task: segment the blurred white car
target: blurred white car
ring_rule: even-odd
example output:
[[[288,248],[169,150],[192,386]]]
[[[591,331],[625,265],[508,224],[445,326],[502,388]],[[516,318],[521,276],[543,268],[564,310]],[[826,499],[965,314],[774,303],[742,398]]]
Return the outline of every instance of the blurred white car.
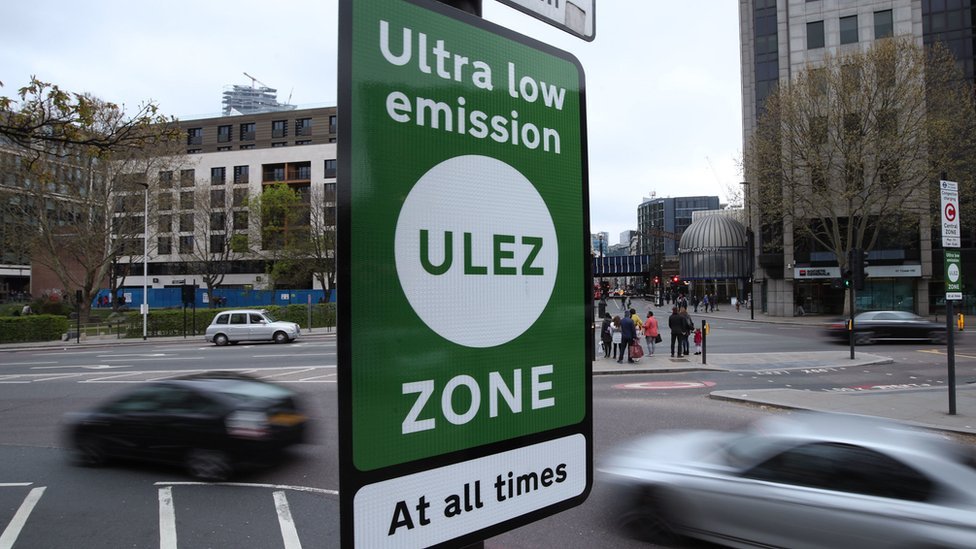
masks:
[[[273,341],[277,343],[286,343],[300,338],[300,326],[293,322],[275,320],[266,310],[248,309],[223,311],[215,316],[205,332],[206,341],[215,343],[218,347],[228,343],[235,344],[241,341]]]
[[[667,545],[691,537],[735,547],[837,548],[842,547],[976,547],[976,466],[971,449],[941,436],[883,420],[858,416],[801,413],[767,418],[745,432],[684,431],[659,433],[621,448],[600,467],[601,477],[618,491],[612,499],[621,506],[612,513],[633,535]]]

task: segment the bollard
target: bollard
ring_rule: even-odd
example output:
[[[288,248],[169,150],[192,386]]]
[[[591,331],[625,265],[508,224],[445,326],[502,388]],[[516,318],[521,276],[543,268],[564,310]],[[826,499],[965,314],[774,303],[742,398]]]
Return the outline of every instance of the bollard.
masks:
[[[707,320],[702,320],[702,355],[701,353],[702,360],[702,365],[707,364],[707,337],[709,329],[708,325]]]
[[[957,327],[960,332],[964,331],[965,321],[964,314],[960,312],[959,314],[958,312],[957,323]]]

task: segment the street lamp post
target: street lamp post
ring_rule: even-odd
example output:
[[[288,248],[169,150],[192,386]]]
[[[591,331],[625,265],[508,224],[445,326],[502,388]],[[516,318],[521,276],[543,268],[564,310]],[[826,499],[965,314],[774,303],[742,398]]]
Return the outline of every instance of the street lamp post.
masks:
[[[148,195],[149,187],[148,183],[141,183],[144,187],[144,232],[143,267],[143,301],[141,306],[142,324],[142,337],[144,341],[147,340],[147,326],[148,304],[148,275],[147,270],[148,248],[148,226],[149,222],[148,215]]]
[[[747,218],[747,250],[749,265],[749,286],[750,308],[750,319],[754,321],[755,299],[755,254],[754,245],[755,235],[752,227],[751,208],[751,197],[749,194],[749,182],[744,181],[740,183],[744,188],[744,193],[743,197],[746,208]]]

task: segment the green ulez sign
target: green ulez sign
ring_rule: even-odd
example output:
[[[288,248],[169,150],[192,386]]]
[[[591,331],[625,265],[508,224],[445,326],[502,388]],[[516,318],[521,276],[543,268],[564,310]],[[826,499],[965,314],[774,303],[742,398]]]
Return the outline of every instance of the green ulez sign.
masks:
[[[339,201],[339,275],[350,301],[340,305],[339,356],[341,457],[343,508],[354,516],[351,525],[343,519],[343,540],[368,547],[434,545],[505,524],[582,501],[591,483],[589,325],[588,299],[588,230],[582,69],[574,57],[443,5],[422,0],[343,1],[340,6]]]

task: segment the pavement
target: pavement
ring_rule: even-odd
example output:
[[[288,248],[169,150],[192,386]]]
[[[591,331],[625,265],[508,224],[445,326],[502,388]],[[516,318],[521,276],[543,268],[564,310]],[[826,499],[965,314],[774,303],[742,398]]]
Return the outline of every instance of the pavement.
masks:
[[[710,393],[710,398],[780,408],[856,414],[881,417],[936,430],[976,435],[976,384],[956,385],[956,414],[948,414],[948,392],[946,387],[895,389],[879,389],[838,393],[783,388],[739,390],[718,390]],[[655,355],[645,357],[635,364],[621,363],[598,356],[593,362],[593,375],[660,374],[702,371],[757,371],[851,367],[893,363],[893,359],[857,350],[852,361],[849,350],[735,354],[707,353],[703,356],[693,355],[680,358],[669,356],[669,343],[666,339]],[[789,318],[768,316],[757,311],[751,317],[749,309],[742,308],[738,311],[726,304],[712,313],[690,313],[699,325],[701,320],[733,319],[750,322],[805,325],[818,330],[834,317],[810,315]],[[143,344],[142,339],[120,339],[109,337],[83,339],[80,343],[66,341],[8,344],[0,345],[0,368],[4,361],[4,351],[51,349],[67,349],[91,346],[121,346]],[[660,312],[655,315],[666,319],[670,306],[658,308],[643,300],[635,299],[632,305],[644,316],[648,308]],[[152,343],[161,343],[193,340],[203,343],[203,335],[151,338]],[[303,339],[316,339],[334,336],[336,331],[318,328],[310,332],[303,332]],[[619,301],[610,303],[607,310],[612,314],[620,312]]]

